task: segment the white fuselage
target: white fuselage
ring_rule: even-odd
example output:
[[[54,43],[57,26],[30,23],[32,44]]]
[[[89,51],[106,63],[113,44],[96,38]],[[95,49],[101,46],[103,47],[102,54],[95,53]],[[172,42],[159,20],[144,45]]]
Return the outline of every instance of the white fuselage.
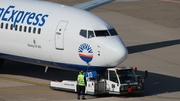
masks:
[[[127,50],[119,36],[120,35],[111,35],[109,30],[114,28],[111,25],[97,16],[89,12],[79,9],[67,6],[50,2],[40,1],[30,1],[0,0],[0,49],[0,58],[13,60],[45,66],[49,66],[57,68],[72,69],[77,69],[86,70],[87,68],[90,70],[96,70],[105,69],[108,67],[115,67],[126,59],[127,55]],[[103,36],[101,31],[107,31],[109,35],[106,35],[107,33]],[[91,34],[93,33],[93,37],[87,37]],[[100,35],[96,34],[96,31],[101,33]]]

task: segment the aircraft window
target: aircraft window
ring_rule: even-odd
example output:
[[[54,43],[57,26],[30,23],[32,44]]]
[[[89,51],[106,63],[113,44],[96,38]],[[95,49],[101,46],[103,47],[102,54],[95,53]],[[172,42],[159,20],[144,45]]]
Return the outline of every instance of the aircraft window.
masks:
[[[90,38],[94,37],[94,35],[93,31],[88,31],[88,38]]]
[[[31,27],[29,27],[28,32],[31,33]]]
[[[1,28],[3,28],[4,23],[1,23]]]
[[[22,26],[20,25],[19,27],[19,31],[22,31]]]
[[[41,34],[41,28],[38,28],[38,29],[35,27],[31,28],[33,27],[30,27],[19,25],[19,29],[18,26],[18,25],[13,26],[15,25],[13,24],[11,24],[0,22],[0,28],[3,29],[3,28],[7,29],[10,28],[8,29],[13,30],[13,28],[16,32],[18,29],[21,33],[21,31],[27,32],[27,30],[30,34],[31,32],[35,34],[36,33]],[[86,31],[85,29],[84,31]],[[91,33],[93,33],[92,31]]]
[[[13,30],[13,24],[11,24],[10,29]]]
[[[33,33],[36,33],[36,28],[34,27],[33,29]]]
[[[111,36],[118,35],[118,34],[115,29],[109,29],[109,31],[111,35]]]
[[[8,29],[8,24],[7,22],[5,28]]]
[[[24,28],[24,32],[26,32],[27,27],[25,25]]]
[[[96,37],[103,36],[110,36],[107,30],[98,30],[100,31],[95,31],[95,33]]]
[[[38,29],[38,34],[42,33],[41,32],[41,28]]]
[[[15,31],[17,31],[18,27],[18,25],[15,26]]]
[[[81,30],[80,33],[80,35],[86,38],[87,38],[87,30]]]

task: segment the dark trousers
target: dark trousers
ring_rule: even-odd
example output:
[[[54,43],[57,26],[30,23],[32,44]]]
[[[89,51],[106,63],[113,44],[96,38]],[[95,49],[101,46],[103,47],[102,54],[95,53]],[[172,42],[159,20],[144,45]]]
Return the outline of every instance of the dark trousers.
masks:
[[[81,93],[82,94],[82,98],[85,98],[85,86],[77,86],[77,92],[78,96],[76,97],[80,98]]]

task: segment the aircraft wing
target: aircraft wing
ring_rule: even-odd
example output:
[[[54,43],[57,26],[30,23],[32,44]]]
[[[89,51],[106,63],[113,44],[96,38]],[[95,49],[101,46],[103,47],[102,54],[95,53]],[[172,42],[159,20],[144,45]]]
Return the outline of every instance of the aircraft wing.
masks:
[[[83,3],[76,5],[73,6],[73,7],[86,10],[90,10],[103,5],[114,1],[116,0],[91,0],[91,1]]]
[[[91,0],[88,2],[86,2],[75,5],[73,7],[85,10],[89,11],[90,10],[98,7],[111,2],[116,1],[114,0]],[[44,0],[30,0],[33,1],[46,1]]]

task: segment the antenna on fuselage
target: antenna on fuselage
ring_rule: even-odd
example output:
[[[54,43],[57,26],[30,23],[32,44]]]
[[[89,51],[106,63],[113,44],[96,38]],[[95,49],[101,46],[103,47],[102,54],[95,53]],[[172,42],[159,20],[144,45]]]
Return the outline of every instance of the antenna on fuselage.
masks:
[[[88,66],[87,69],[87,73],[90,66],[90,63],[88,62],[86,62]]]

